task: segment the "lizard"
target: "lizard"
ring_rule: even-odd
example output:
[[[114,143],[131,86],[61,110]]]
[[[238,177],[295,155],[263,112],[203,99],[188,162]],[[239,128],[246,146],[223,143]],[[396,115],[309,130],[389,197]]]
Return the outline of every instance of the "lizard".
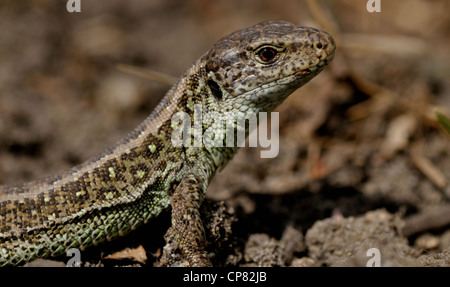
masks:
[[[237,146],[213,145],[174,145],[172,139],[173,131],[179,127],[172,117],[181,111],[194,121],[194,106],[199,105],[207,112],[226,117],[238,115],[242,117],[261,112],[271,112],[292,93],[321,72],[334,57],[335,42],[329,34],[316,28],[300,26],[279,20],[269,20],[232,33],[219,40],[184,72],[151,113],[140,125],[123,139],[100,155],[59,174],[29,182],[10,185],[0,185],[0,266],[20,265],[37,258],[48,258],[62,255],[71,248],[85,249],[127,234],[164,212],[171,212],[171,229],[178,247],[190,266],[211,266],[211,261],[205,250],[205,233],[199,211],[211,178],[227,164],[238,150]],[[206,120],[200,125],[201,133],[210,128],[221,128]]]

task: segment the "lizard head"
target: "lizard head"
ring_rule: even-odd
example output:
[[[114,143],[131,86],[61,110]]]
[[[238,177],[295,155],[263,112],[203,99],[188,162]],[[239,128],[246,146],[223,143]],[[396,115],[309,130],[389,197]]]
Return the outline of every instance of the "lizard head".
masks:
[[[335,48],[335,43],[332,37],[327,33],[314,28],[298,26],[284,21],[276,20],[272,21],[266,21],[245,29],[237,31],[219,40],[203,58],[204,67],[207,77],[207,85],[218,102],[222,112],[231,112],[244,114],[263,111],[270,112],[284,100],[291,93],[306,83],[324,69],[327,64],[333,59]]]

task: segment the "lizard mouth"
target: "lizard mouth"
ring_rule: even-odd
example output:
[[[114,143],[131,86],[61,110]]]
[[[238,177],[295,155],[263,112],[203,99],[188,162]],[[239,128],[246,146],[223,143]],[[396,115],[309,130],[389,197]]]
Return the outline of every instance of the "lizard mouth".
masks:
[[[319,70],[319,71],[323,69],[326,65],[325,61],[322,60],[317,64],[308,68],[305,68],[296,72],[295,73],[294,75],[298,77],[303,77],[308,75]]]
[[[311,72],[312,71],[308,68],[303,70],[302,70],[295,73],[295,76],[305,76],[310,74]]]
[[[296,72],[294,75],[297,76],[301,77],[306,76],[318,70],[320,71],[321,70],[333,59],[334,55],[334,53],[333,53],[329,55],[325,58],[326,59],[320,61],[315,65],[311,67],[307,68],[301,70]]]

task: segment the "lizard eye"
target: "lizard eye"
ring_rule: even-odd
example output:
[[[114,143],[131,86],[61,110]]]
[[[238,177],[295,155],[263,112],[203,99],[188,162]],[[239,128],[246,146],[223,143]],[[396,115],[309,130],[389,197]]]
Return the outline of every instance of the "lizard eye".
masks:
[[[256,51],[256,54],[261,62],[264,63],[272,63],[277,58],[278,52],[276,49],[271,47],[266,46],[261,48]]]

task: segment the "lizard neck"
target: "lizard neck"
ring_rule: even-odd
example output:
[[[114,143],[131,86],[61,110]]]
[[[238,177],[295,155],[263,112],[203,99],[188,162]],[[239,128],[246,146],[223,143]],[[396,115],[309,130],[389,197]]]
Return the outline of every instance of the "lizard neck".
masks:
[[[168,93],[162,102],[176,102],[178,108],[171,113],[171,121],[169,133],[176,138],[183,141],[182,145],[185,153],[187,164],[203,171],[199,171],[210,181],[215,173],[217,169],[222,169],[234,155],[237,151],[236,145],[228,146],[225,143],[225,130],[221,122],[216,120],[222,116],[221,114],[220,100],[214,93],[213,89],[210,85],[207,74],[204,67],[204,60],[202,56],[197,62],[188,69],[180,79]],[[160,105],[153,113],[162,114],[163,105]],[[170,144],[175,145],[172,140]],[[210,141],[214,141],[213,145]]]

